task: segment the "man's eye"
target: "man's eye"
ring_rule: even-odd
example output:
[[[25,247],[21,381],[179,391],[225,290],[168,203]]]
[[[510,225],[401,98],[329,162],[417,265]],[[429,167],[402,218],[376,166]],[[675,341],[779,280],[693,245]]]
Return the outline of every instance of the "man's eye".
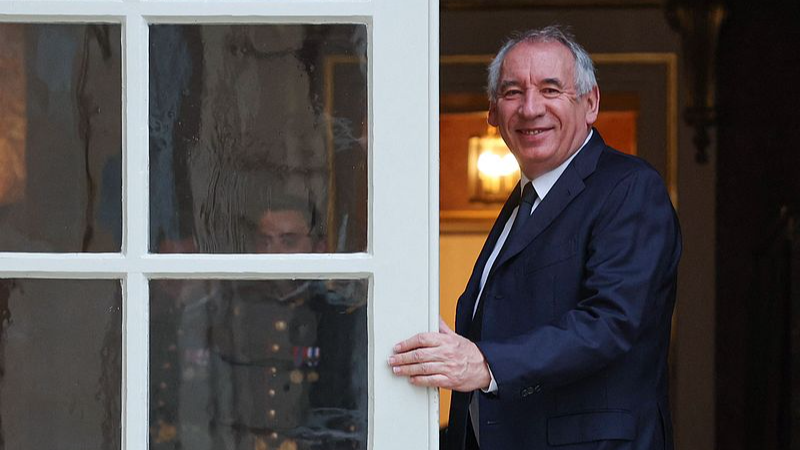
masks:
[[[509,90],[504,92],[503,95],[504,98],[513,98],[522,95],[522,91],[517,89],[512,89],[514,90]]]
[[[543,88],[541,91],[542,95],[550,98],[558,96],[561,92],[557,89],[553,88]]]

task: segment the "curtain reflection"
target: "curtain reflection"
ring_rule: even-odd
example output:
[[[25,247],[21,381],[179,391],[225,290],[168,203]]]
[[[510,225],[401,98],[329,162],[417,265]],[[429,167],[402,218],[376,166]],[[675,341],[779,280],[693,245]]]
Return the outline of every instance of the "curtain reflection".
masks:
[[[18,24],[0,23],[0,170],[0,251],[41,252],[120,252],[122,235],[121,164],[121,87],[120,26],[104,24]]]

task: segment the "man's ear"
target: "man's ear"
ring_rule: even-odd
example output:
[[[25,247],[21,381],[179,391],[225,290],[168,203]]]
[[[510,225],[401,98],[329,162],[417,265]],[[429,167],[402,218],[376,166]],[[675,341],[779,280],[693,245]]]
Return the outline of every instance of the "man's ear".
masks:
[[[586,122],[588,126],[591,126],[597,119],[599,111],[600,93],[598,86],[594,86],[588,93],[584,95],[582,101],[586,102]]]
[[[497,127],[499,124],[497,116],[497,108],[496,101],[492,100],[494,101],[490,101],[488,115],[487,120],[488,124],[492,126]]]

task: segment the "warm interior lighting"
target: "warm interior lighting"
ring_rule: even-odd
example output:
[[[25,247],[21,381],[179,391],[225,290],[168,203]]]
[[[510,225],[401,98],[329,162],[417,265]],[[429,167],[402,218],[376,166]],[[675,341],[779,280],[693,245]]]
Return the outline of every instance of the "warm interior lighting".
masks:
[[[27,129],[27,92],[25,70],[25,53],[24,24],[0,24],[0,39],[3,49],[0,53],[0,206],[11,205],[24,199],[27,173],[25,152]]]
[[[502,139],[497,133],[496,128],[489,126],[485,135],[469,138],[469,181],[472,200],[488,202],[504,201],[519,178],[519,166]]]
[[[481,174],[491,177],[500,177],[510,175],[514,173],[519,169],[516,161],[512,154],[509,153],[503,156],[493,153],[487,152],[479,154],[477,165],[478,163],[478,169]]]

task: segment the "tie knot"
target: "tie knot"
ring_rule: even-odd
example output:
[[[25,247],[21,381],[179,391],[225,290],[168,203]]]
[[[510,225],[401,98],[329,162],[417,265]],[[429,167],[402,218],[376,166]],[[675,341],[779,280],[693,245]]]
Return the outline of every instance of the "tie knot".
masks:
[[[531,208],[534,202],[538,195],[532,184],[532,182],[528,182],[523,188],[522,195],[520,201],[520,205],[524,204]]]

